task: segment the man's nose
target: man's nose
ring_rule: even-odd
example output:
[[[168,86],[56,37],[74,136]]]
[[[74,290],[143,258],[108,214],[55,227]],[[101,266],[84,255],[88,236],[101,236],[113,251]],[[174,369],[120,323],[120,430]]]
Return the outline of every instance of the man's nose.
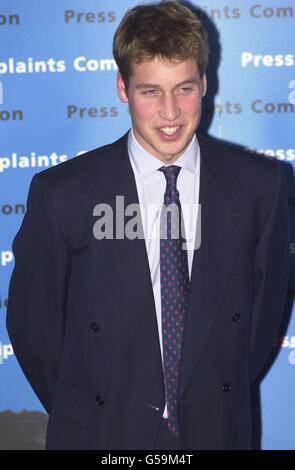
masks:
[[[177,102],[177,98],[175,96],[171,95],[165,95],[167,96],[163,96],[161,103],[160,112],[160,117],[167,120],[172,121],[173,121],[179,117],[180,113],[180,109]]]

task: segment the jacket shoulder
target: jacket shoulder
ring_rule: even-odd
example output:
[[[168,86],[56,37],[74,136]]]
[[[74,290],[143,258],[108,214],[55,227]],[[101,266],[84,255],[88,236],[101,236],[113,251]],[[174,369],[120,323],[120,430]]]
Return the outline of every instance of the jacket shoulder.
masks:
[[[45,185],[54,190],[58,190],[60,188],[64,188],[67,192],[80,193],[87,190],[90,185],[94,184],[98,174],[103,174],[105,168],[116,164],[116,160],[121,157],[127,147],[127,134],[126,134],[114,142],[73,157],[68,160],[57,165],[46,169],[38,173],[39,178]]]
[[[260,187],[265,185],[273,189],[273,185],[277,180],[280,169],[280,165],[277,160],[271,159],[262,154],[251,151],[241,146],[213,138],[198,136],[201,152],[205,158],[210,160],[211,166],[215,168],[216,174],[222,169],[235,175],[240,182],[246,184],[248,188],[253,184],[253,190],[255,186]]]

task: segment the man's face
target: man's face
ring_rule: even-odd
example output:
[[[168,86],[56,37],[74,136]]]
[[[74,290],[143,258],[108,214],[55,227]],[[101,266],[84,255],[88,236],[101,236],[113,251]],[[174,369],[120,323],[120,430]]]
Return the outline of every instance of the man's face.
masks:
[[[128,102],[132,120],[134,135],[143,148],[163,162],[170,164],[174,162],[183,154],[190,142],[198,126],[201,115],[201,100],[206,91],[206,76],[200,77],[195,59],[190,59],[176,63],[155,59],[138,64],[133,64],[129,85],[127,91],[119,71],[117,75],[117,88],[120,99],[124,102]]]

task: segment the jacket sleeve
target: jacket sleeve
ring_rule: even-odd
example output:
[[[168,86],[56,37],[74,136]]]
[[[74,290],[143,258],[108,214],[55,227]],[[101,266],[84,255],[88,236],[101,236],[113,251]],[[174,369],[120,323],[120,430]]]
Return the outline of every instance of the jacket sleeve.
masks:
[[[255,380],[269,356],[278,330],[284,309],[286,298],[288,284],[289,268],[289,240],[288,217],[288,204],[287,191],[281,166],[277,162],[277,176],[274,188],[274,196],[264,222],[261,234],[256,246],[255,255],[254,300],[252,312],[251,342],[250,351],[250,365],[251,381]]]
[[[27,203],[27,210],[20,229],[15,237],[12,247],[15,259],[15,264],[10,282],[6,325],[12,344],[14,352],[24,373],[47,412],[50,412],[52,397],[55,386],[61,359],[63,347],[67,289],[69,270],[69,256],[64,238],[48,193],[40,176],[36,174],[33,178],[30,187]]]

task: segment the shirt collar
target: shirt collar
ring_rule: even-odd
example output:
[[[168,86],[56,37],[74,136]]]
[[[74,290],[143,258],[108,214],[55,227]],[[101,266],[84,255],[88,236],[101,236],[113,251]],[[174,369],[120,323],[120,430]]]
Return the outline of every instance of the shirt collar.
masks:
[[[152,173],[156,171],[165,164],[148,152],[139,144],[134,135],[133,129],[131,129],[128,136],[128,150],[129,156],[133,170],[137,179],[144,179]],[[193,173],[199,173],[200,150],[198,141],[196,135],[194,135],[189,145],[183,155],[182,155],[173,163]]]

